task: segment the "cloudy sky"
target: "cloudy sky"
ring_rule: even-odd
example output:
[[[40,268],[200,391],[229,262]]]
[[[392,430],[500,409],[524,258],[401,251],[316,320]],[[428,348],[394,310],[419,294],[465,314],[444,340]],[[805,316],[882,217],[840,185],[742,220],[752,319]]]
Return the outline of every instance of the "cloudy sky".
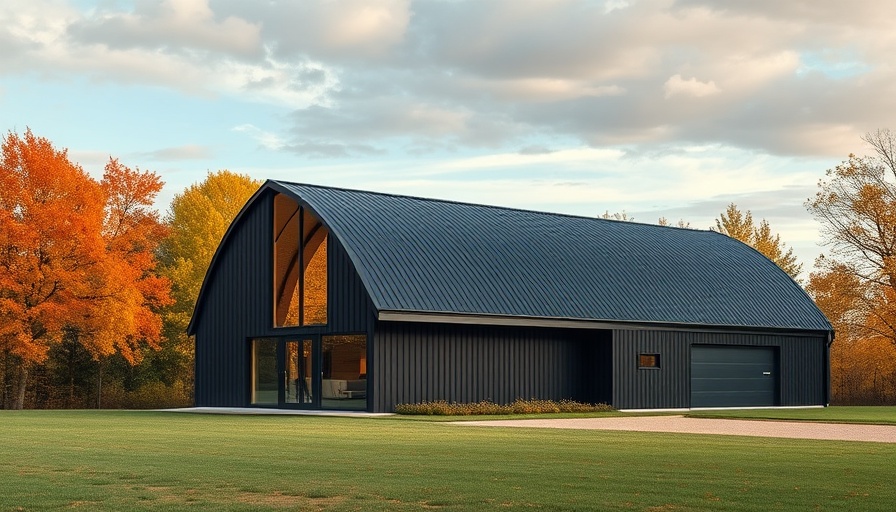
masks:
[[[655,223],[660,216],[706,229],[730,201],[768,221],[809,268],[820,251],[816,224],[802,206],[826,171],[853,153],[868,152],[860,136],[877,128],[892,128],[896,104],[896,3],[888,0],[539,0],[320,1],[168,0],[4,0],[0,5],[0,129],[22,133],[27,127],[70,151],[72,158],[97,177],[111,155],[130,166],[157,172],[167,184],[158,204],[163,212],[172,196],[213,171],[225,168],[252,176],[585,215],[624,210],[638,221]]]

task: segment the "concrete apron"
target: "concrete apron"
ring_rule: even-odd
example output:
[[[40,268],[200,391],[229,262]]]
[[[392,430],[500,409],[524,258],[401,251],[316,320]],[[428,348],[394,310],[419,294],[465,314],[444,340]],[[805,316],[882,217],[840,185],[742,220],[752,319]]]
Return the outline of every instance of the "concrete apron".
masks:
[[[781,421],[692,418],[681,416],[640,416],[634,417],[546,419],[506,420],[451,422],[455,425],[474,426],[580,429],[722,435],[807,439],[896,443],[896,426],[888,425],[869,425],[808,422],[787,422]]]

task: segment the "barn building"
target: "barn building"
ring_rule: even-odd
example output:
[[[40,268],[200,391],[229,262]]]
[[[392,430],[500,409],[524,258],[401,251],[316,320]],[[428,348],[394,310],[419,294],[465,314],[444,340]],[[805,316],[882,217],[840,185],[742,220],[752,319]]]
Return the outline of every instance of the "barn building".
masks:
[[[195,397],[197,406],[300,408],[388,412],[398,404],[437,400],[510,402],[518,398],[563,399],[610,404],[621,409],[826,405],[829,399],[829,351],[833,336],[831,325],[800,286],[768,259],[746,245],[718,233],[267,180],[251,198],[228,229],[210,265],[187,332],[196,337]]]

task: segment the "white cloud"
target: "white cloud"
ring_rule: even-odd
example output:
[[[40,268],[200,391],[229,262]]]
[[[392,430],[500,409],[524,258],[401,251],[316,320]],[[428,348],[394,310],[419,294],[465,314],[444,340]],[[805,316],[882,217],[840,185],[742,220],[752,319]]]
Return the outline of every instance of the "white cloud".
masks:
[[[272,132],[265,131],[251,124],[242,124],[232,128],[232,131],[248,134],[250,136],[263,147],[272,150],[279,150],[286,146],[286,142],[278,135]]]
[[[751,94],[759,91],[760,94],[768,90],[776,80],[787,79],[795,74],[799,61],[796,51],[786,50],[767,55],[734,55],[722,62],[719,69],[725,78],[724,82],[726,93]]]
[[[208,71],[216,75],[214,83],[221,92],[255,101],[279,105],[286,108],[303,108],[313,105],[328,105],[330,101],[328,96],[331,91],[338,88],[339,82],[333,71],[320,63],[295,61],[289,62],[275,59],[269,52],[266,61],[262,64],[228,60],[220,62],[217,68]]]
[[[362,2],[348,2],[353,5],[332,3],[324,5],[322,10],[326,13],[322,40],[327,44],[337,48],[350,48],[360,49],[373,47],[380,52],[401,40],[409,20],[408,3],[404,1],[380,2],[380,5],[366,1]]]
[[[389,58],[389,53],[402,43],[412,19],[410,0],[367,0],[276,2],[245,2],[241,0],[217,2],[221,11],[257,21],[262,24],[264,37],[269,41],[276,41],[277,58],[288,59],[301,56],[363,65]]]
[[[208,147],[195,144],[182,145],[182,146],[163,148],[148,152],[143,153],[143,157],[151,160],[160,161],[202,160],[211,159],[213,155]]]
[[[272,44],[262,44],[260,23],[246,21],[233,16],[217,17],[206,0],[168,1],[158,3],[138,3],[134,12],[118,12],[99,9],[83,12],[52,2],[15,2],[0,11],[0,41],[7,39],[20,51],[0,57],[42,72],[47,77],[85,76],[101,82],[160,86],[199,96],[227,95],[251,101],[275,104],[288,108],[303,108],[313,104],[327,104],[327,94],[338,85],[338,79],[326,65],[303,58],[279,60],[273,56]]]
[[[464,84],[471,88],[486,91],[493,95],[502,97],[506,100],[525,101],[556,101],[590,97],[617,96],[625,93],[624,88],[613,84],[600,85],[584,80],[549,78],[542,77],[501,80],[493,80],[473,79],[465,80]]]
[[[670,77],[664,84],[665,98],[670,98],[677,95],[682,95],[696,97],[702,97],[714,95],[720,92],[714,81],[702,82],[693,77],[689,79],[684,79],[679,73]]]
[[[630,6],[629,1],[623,0],[608,0],[604,2],[604,13],[607,14],[613,11],[624,9]]]
[[[172,54],[182,50],[198,49],[204,52],[212,51],[241,56],[258,55],[261,50],[260,25],[230,16],[218,21],[207,0],[165,0],[158,3],[137,3],[133,12],[122,12],[95,10],[93,15],[74,21],[68,25],[67,31],[74,42],[82,44],[99,44],[113,48],[131,48],[138,47],[154,49],[164,48]]]
[[[718,143],[784,154],[807,154],[821,149],[832,155],[855,143],[861,133],[891,121],[883,114],[896,108],[896,68],[888,62],[896,47],[896,33],[878,20],[896,11],[889,3],[858,0],[854,9],[802,4],[779,6],[760,1],[761,7],[696,0],[498,2],[385,0],[373,2],[361,0],[245,3],[239,0],[138,2],[128,7],[111,1],[83,11],[61,0],[9,0],[0,7],[0,60],[6,73],[26,72],[62,82],[76,76],[102,82],[148,85],[206,98],[222,96],[248,103],[258,102],[302,113],[283,148],[315,147],[346,155],[382,152],[399,140],[406,150],[421,153],[454,149],[468,145],[506,150],[532,144],[540,136],[558,136],[577,143],[638,145],[643,150],[688,143]],[[858,13],[877,13],[871,22]]]

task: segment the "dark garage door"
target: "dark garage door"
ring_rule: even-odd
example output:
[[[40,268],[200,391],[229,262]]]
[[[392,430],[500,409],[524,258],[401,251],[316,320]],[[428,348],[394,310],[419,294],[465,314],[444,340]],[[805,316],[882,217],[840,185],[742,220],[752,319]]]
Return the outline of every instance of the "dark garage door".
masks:
[[[693,345],[691,351],[691,407],[727,407],[776,406],[777,370],[775,362],[775,347],[711,346]]]

